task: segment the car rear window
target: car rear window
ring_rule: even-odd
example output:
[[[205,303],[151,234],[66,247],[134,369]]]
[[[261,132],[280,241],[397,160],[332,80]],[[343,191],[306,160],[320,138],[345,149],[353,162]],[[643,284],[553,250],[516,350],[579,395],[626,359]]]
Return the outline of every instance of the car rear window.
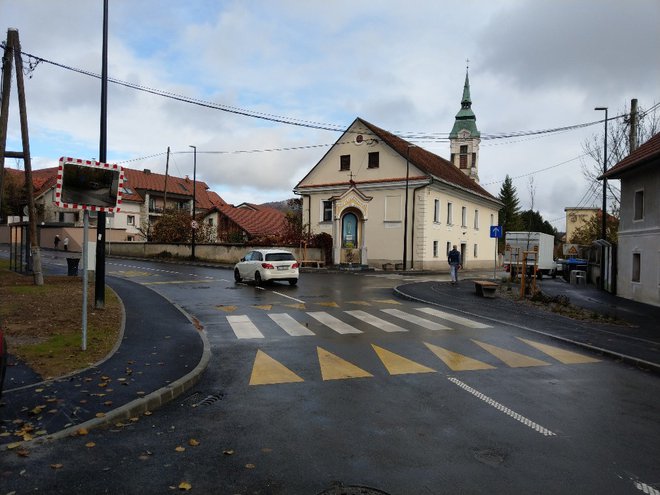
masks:
[[[292,253],[271,253],[270,254],[266,254],[266,256],[265,260],[268,261],[294,261],[295,259]]]

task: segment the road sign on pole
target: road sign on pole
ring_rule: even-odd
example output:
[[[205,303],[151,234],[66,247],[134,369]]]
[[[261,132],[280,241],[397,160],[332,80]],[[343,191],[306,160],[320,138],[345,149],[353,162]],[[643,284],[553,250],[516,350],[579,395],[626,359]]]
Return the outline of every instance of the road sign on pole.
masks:
[[[491,226],[490,229],[490,237],[493,238],[501,238],[502,236],[502,227],[500,226]]]

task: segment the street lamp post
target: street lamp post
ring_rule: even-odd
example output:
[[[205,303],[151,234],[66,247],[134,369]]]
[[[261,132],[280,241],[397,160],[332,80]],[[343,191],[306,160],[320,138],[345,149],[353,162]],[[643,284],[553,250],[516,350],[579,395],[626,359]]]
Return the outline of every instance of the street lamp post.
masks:
[[[407,270],[407,255],[408,233],[408,204],[409,176],[409,153],[411,147],[416,147],[416,145],[408,144],[406,152],[406,173],[405,190],[404,223],[404,230],[403,253],[402,259],[403,265],[403,271]]]
[[[602,240],[607,240],[606,221],[606,207],[607,179],[603,175],[602,204],[601,235]],[[608,107],[597,107],[593,110],[605,112],[605,134],[604,138],[603,161],[603,174],[607,173],[607,161],[608,133]]]
[[[192,145],[188,146],[193,148],[193,158],[194,156],[193,165],[193,194],[192,215],[191,228],[192,232],[191,255],[191,259],[195,261],[195,239],[196,235],[195,220],[196,198],[196,151],[197,147]]]

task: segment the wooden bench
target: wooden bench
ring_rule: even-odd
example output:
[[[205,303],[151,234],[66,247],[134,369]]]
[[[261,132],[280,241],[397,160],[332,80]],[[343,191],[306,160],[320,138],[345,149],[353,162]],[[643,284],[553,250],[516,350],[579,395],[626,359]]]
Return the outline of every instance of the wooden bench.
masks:
[[[475,286],[476,294],[481,297],[494,298],[496,290],[499,286],[497,283],[489,281],[479,280],[474,281]]]

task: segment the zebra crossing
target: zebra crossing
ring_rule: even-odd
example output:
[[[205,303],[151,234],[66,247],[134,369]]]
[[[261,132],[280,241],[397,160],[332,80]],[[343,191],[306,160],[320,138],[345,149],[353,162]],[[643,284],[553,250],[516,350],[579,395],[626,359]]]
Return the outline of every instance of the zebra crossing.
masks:
[[[394,308],[374,309],[373,311],[351,310],[342,311],[331,314],[326,311],[309,311],[296,313],[303,323],[289,313],[268,313],[267,315],[276,326],[286,334],[293,337],[312,336],[317,335],[318,329],[313,330],[309,328],[310,322],[321,324],[319,328],[328,329],[340,335],[361,334],[365,331],[358,328],[353,319],[365,324],[370,328],[375,328],[386,333],[409,332],[418,327],[432,331],[453,331],[465,327],[476,329],[486,329],[492,326],[471,319],[454,315],[432,308],[422,307],[413,309],[423,315]],[[259,326],[258,318],[243,315],[225,315],[226,320],[237,339],[262,339],[266,338]],[[393,318],[397,323],[381,318],[383,314]]]

